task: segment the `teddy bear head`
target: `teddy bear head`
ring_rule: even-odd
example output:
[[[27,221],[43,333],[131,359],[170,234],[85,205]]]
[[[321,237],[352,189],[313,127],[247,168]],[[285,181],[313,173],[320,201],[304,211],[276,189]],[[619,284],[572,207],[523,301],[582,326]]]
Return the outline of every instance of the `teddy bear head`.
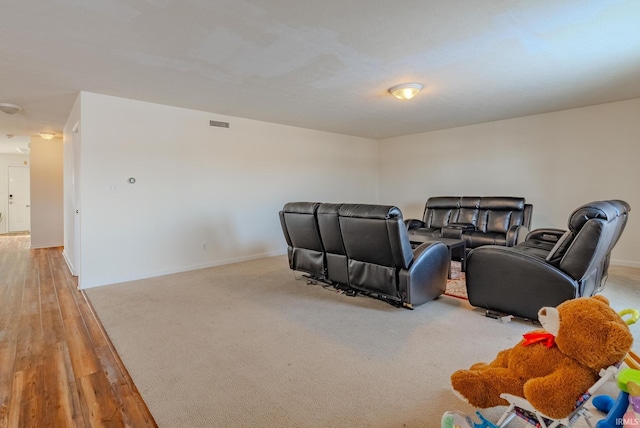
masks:
[[[559,350],[564,354],[573,358],[582,364],[596,371],[622,361],[631,348],[633,338],[627,325],[620,315],[610,307],[608,299],[599,295],[591,297],[582,297],[566,301],[554,308],[550,307],[542,308],[539,313],[539,321],[547,331],[555,336],[555,342]]]

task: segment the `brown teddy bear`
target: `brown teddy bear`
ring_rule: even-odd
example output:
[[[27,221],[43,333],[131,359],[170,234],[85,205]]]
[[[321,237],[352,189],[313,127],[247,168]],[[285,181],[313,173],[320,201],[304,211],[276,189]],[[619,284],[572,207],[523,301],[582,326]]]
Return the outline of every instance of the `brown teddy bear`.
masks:
[[[574,410],[577,399],[599,378],[599,370],[622,361],[631,348],[633,338],[624,320],[611,308],[607,299],[601,296],[572,299],[561,304],[556,308],[544,307],[539,312],[539,320],[544,330],[538,330],[525,334],[524,339],[513,348],[501,351],[492,363],[476,363],[467,370],[459,370],[452,374],[451,380],[454,391],[475,407],[485,408],[508,404],[499,394],[506,393],[523,397],[536,409],[546,415],[556,419],[566,417]]]

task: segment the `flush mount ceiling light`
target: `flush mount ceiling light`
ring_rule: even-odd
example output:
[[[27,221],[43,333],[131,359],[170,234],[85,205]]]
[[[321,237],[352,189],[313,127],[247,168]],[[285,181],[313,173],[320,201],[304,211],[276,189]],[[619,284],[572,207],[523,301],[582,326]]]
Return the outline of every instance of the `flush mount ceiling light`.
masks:
[[[51,133],[42,132],[38,134],[40,135],[40,137],[46,140],[50,140],[54,138],[55,136],[55,134]]]
[[[401,100],[407,100],[413,98],[423,87],[423,85],[416,83],[407,83],[398,85],[397,85],[389,89],[389,92],[397,98]]]
[[[14,104],[6,103],[0,103],[0,111],[1,111],[7,114],[14,114],[18,112],[22,109],[20,106]]]

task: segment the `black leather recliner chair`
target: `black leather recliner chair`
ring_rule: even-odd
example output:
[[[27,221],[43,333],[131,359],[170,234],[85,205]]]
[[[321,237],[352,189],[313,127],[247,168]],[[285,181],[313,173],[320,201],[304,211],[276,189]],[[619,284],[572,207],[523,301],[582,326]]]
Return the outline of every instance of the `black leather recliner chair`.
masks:
[[[426,243],[412,250],[401,211],[395,206],[343,204],[338,211],[339,221],[344,246],[348,260],[349,286],[360,290],[377,293],[381,297],[385,297],[412,306],[420,305],[437,297],[445,292],[450,261],[446,245],[439,243]]]
[[[472,250],[467,258],[466,275],[467,290],[470,304],[500,313],[536,320],[539,309],[544,306],[556,306],[566,300],[595,294],[603,287],[606,280],[610,254],[625,227],[630,207],[626,202],[617,200],[591,202],[576,209],[569,218],[567,231],[556,229],[539,229],[532,231],[524,242],[512,247],[485,246]]]
[[[320,204],[316,202],[292,202],[286,204],[279,213],[281,225],[287,246],[289,265],[292,270],[304,272],[316,279],[324,279],[326,275],[326,270],[324,250],[320,235],[316,213]]]
[[[326,257],[327,273],[327,280],[332,283],[345,285],[349,285],[348,266],[348,259],[346,251],[343,244],[339,221],[339,210],[342,204],[328,203],[321,203],[317,212],[318,222],[320,233],[324,247]]]

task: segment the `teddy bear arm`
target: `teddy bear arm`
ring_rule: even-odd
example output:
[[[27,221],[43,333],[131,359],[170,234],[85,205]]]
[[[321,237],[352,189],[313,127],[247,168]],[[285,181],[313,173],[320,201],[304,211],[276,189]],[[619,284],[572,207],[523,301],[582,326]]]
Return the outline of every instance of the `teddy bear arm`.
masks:
[[[546,376],[531,379],[526,382],[524,386],[524,396],[531,404],[535,408],[539,411],[553,418],[562,418],[567,416],[575,409],[575,405],[580,396],[586,392],[596,381],[596,376],[588,370],[577,370],[571,367],[563,367]]]
[[[489,363],[482,363],[482,362],[474,364],[470,367],[470,370],[483,370],[491,368],[507,368],[508,366],[509,357],[511,349],[507,349],[499,352],[494,360]]]

